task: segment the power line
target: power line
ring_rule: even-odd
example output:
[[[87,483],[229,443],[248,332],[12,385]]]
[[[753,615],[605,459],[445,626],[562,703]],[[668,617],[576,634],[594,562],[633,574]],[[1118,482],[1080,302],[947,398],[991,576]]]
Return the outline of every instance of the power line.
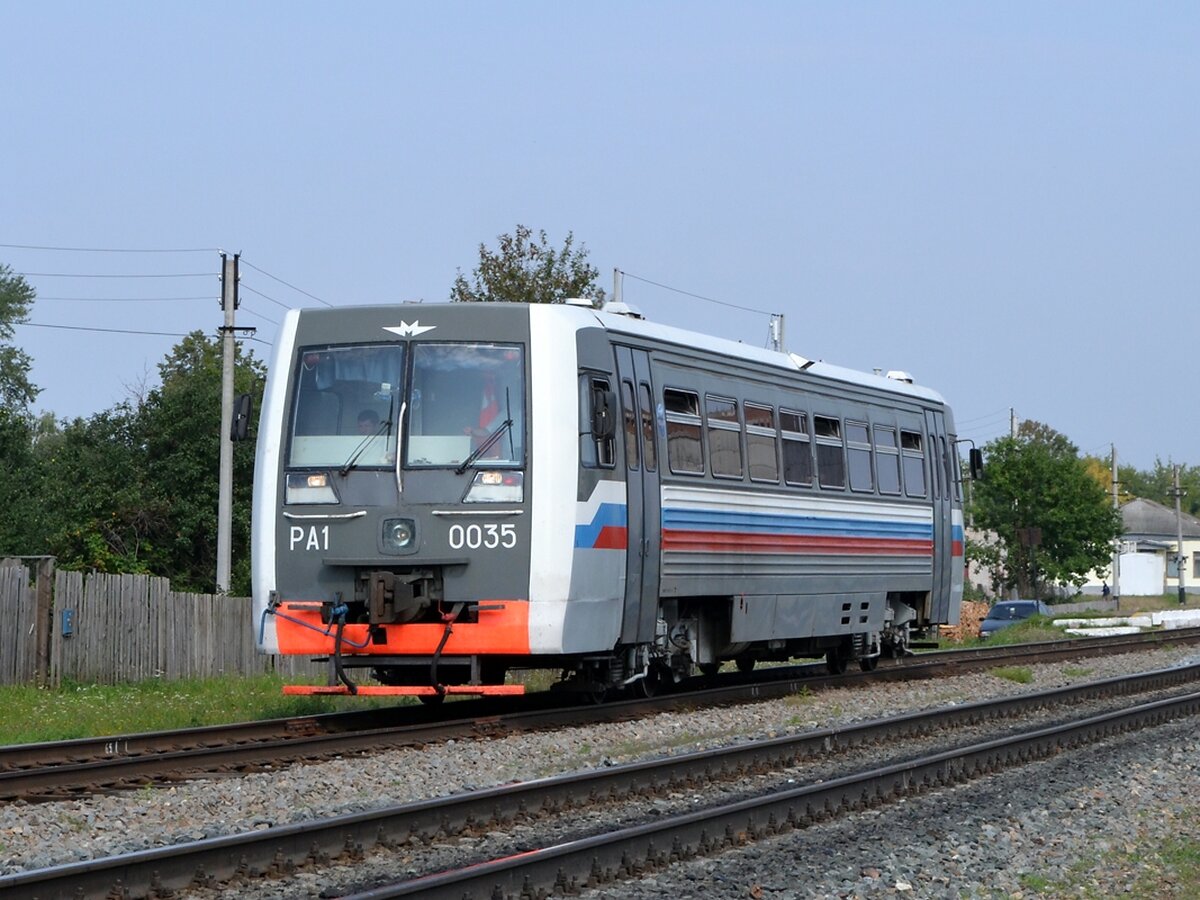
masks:
[[[240,284],[241,288],[257,295],[279,306],[284,309],[291,309],[288,305],[254,288],[247,285],[244,282]]]
[[[285,281],[242,258],[241,263],[282,284],[328,307],[333,307],[333,305],[321,298]]]
[[[95,304],[138,304],[165,304],[171,302],[186,300],[215,300],[214,296],[207,296],[38,296],[37,300],[49,300],[67,302],[95,302]]]
[[[211,272],[195,273],[140,274],[99,274],[77,273],[42,273],[18,272],[17,275],[24,277],[51,277],[74,278],[163,278],[214,277],[215,273]]]
[[[0,248],[46,251],[104,253],[182,253],[219,252],[214,248],[178,248],[174,249],[158,248],[147,248],[143,249],[131,248],[100,248],[66,247],[35,245],[0,243]]]
[[[1001,415],[1007,418],[1009,414],[1009,410],[1005,408],[1000,410],[995,411],[969,419],[962,420],[956,418],[955,425],[960,427],[985,420],[989,420]]]
[[[670,291],[719,305],[748,312],[769,316],[776,314],[765,310],[735,304],[680,289],[664,284],[621,270],[621,275]]]
[[[173,333],[119,329],[95,327],[48,324],[28,322],[14,323],[19,326],[35,327],[92,332],[98,332],[143,335],[177,337],[186,337],[187,333]]]
[[[80,331],[151,336],[162,336],[183,338],[188,337],[191,333],[178,333],[149,331],[82,326],[61,325],[29,322],[12,323],[17,327],[21,326]],[[264,341],[254,336],[241,336],[240,340],[255,341],[269,346],[271,342]]]
[[[257,317],[275,325],[279,325],[279,322],[253,310],[246,306],[244,301],[239,305],[243,311],[249,314]]]

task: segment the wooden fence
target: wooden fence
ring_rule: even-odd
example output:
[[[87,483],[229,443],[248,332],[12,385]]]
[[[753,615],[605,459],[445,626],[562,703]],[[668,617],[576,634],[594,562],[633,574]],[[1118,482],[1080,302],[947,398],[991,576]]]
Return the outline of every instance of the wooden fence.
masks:
[[[35,589],[30,582],[30,571],[22,565],[0,565],[0,684],[28,683],[35,680],[37,668],[36,639],[37,625]]]
[[[22,564],[0,566],[0,684],[40,683],[57,686],[65,679],[86,683],[120,683],[156,678],[172,679],[279,671],[287,677],[324,674],[326,668],[303,659],[262,654],[255,649],[256,626],[250,598],[173,592],[167,579],[141,575],[119,575],[58,571],[43,563],[38,571],[43,611],[38,610],[39,593],[30,569]]]

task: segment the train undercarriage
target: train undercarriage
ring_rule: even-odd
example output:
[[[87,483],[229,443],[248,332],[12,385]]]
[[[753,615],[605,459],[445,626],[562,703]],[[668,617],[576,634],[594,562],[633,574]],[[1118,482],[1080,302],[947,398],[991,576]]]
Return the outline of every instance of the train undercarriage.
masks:
[[[728,662],[749,673],[758,663],[783,663],[795,660],[823,659],[830,674],[841,674],[854,665],[871,672],[882,657],[897,658],[911,653],[914,641],[928,634],[926,608],[928,593],[888,593],[882,605],[882,620],[865,629],[735,641],[729,613],[738,598],[673,598],[660,601],[654,639],[650,642],[618,645],[608,652],[557,656],[443,655],[440,648],[430,656],[333,654],[329,659],[331,684],[355,685],[349,671],[365,668],[383,685],[440,688],[430,699],[437,700],[444,696],[441,686],[502,686],[510,669],[559,669],[562,677],[553,689],[583,693],[597,699],[620,695],[651,695],[694,674],[714,675]],[[437,621],[445,624],[447,637],[456,622],[473,622],[479,614],[479,604],[447,604],[440,600],[437,581],[423,578],[400,580],[373,572],[362,583],[353,603],[340,608],[331,603],[323,619],[335,628],[339,614],[344,621],[363,622],[375,626]]]

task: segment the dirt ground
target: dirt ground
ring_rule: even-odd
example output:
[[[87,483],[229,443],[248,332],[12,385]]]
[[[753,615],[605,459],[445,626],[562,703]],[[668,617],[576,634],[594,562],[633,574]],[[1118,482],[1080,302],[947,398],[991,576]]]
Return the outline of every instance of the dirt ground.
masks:
[[[957,641],[978,637],[980,624],[987,615],[990,605],[985,602],[964,600],[961,605],[960,624],[956,626],[941,626],[938,631],[939,639]]]

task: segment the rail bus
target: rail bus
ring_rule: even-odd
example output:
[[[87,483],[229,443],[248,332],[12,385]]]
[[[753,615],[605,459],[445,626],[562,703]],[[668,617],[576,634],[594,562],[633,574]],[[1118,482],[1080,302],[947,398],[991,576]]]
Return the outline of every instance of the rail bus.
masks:
[[[288,692],[390,692],[437,700],[449,693],[496,694],[521,690],[505,681],[509,669],[559,669],[561,686],[599,694],[614,689],[649,692],[697,671],[710,674],[730,661],[745,672],[761,660],[822,659],[833,673],[855,664],[867,670],[958,619],[964,576],[961,474],[952,415],[942,397],[901,373],[874,374],[653,323],[626,305],[575,300],[557,304],[484,303],[416,304],[288,311],[275,344],[259,424],[254,493],[252,567],[257,644],[262,652],[307,656],[328,664],[328,685],[288,685]]]

